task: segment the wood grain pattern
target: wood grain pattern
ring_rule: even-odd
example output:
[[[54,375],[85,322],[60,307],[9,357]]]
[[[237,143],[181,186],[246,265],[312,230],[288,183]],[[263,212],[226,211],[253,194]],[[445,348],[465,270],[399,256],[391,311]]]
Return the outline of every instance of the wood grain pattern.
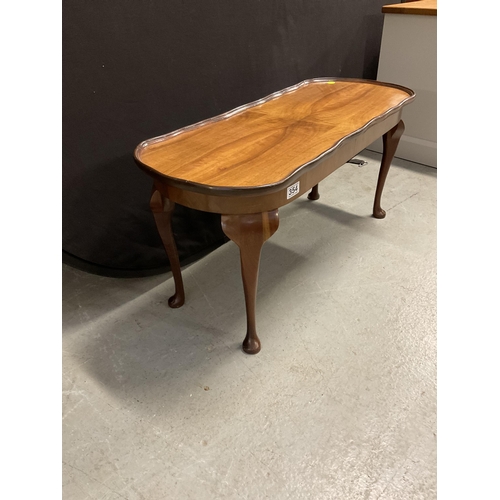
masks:
[[[437,0],[417,0],[419,1],[414,1],[402,3],[385,5],[381,8],[383,13],[400,14],[425,15],[432,16],[437,16]]]
[[[402,108],[414,98],[413,91],[396,85],[361,80],[316,79],[309,80],[222,115],[142,143],[134,150],[135,161],[156,181],[151,206],[171,264],[177,292],[169,301],[170,307],[178,307],[184,303],[183,284],[170,219],[175,203],[196,209],[223,214],[221,220],[223,232],[239,246],[247,317],[247,332],[243,345],[244,352],[255,354],[261,350],[261,344],[257,334],[255,312],[259,265],[262,245],[279,228],[278,208],[293,201],[310,190],[309,199],[319,199],[318,183],[378,138],[384,135],[384,151],[374,203],[374,216],[381,219],[386,215],[380,206],[384,183],[400,137],[404,129],[401,119]]]
[[[311,163],[318,160],[348,137],[360,132],[371,123],[397,111],[413,98],[413,92],[403,87],[370,81],[333,79],[313,79],[302,83],[220,116],[160,137],[145,141],[136,148],[135,155],[137,163],[151,173],[162,177],[172,185],[188,189],[198,187],[199,192],[212,193],[217,190],[255,188],[285,183],[294,173]]]
[[[359,133],[344,140],[330,153],[300,169],[288,179],[285,184],[257,188],[211,189],[205,190],[187,183],[177,183],[153,171],[147,171],[155,180],[156,185],[163,195],[176,203],[199,210],[222,214],[234,214],[255,213],[267,211],[286,205],[306,193],[314,186],[343,165],[351,158],[395,126],[400,121],[401,109],[396,112],[376,121]],[[287,198],[287,187],[298,181],[300,188],[296,196]]]

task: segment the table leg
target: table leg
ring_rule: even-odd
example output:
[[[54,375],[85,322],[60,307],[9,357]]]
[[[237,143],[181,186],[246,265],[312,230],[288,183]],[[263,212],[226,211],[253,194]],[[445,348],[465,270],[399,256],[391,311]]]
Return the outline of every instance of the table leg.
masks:
[[[271,237],[277,230],[279,224],[278,209],[267,212],[255,214],[231,215],[222,215],[221,221],[223,231],[240,249],[241,269],[245,298],[247,321],[247,332],[243,344],[243,350],[249,354],[257,354],[262,347],[256,331],[256,321],[255,314],[258,277],[261,249],[265,241]]]
[[[150,203],[150,207],[154,215],[155,221],[169,260],[175,284],[175,294],[169,298],[168,303],[171,308],[177,308],[183,306],[185,299],[184,290],[178,253],[173,234],[171,224],[171,219],[175,203],[165,197],[154,187]]]
[[[320,198],[319,191],[319,184],[318,184],[314,186],[313,187],[308,195],[308,199],[311,200],[317,200]]]
[[[397,125],[387,132],[383,137],[383,153],[376,191],[373,210],[373,215],[375,218],[382,219],[386,216],[386,212],[381,207],[381,197],[387,175],[400,139],[405,129],[403,121],[400,121]]]

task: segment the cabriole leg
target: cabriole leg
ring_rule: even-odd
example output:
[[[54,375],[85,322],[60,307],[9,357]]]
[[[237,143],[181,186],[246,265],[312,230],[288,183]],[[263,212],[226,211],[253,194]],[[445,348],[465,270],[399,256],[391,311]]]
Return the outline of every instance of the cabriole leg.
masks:
[[[373,215],[375,218],[382,219],[386,216],[386,212],[381,207],[381,197],[385,182],[391,163],[393,159],[400,139],[404,131],[404,125],[403,121],[401,121],[383,136],[383,153],[376,191],[373,210]]]
[[[223,231],[231,240],[237,244],[240,250],[241,269],[245,298],[247,321],[247,332],[242,346],[244,351],[249,354],[257,354],[262,347],[256,331],[256,320],[255,316],[257,288],[261,249],[265,241],[275,233],[279,225],[278,210],[267,212],[255,214],[233,215],[222,215],[221,221]]]
[[[314,186],[313,187],[308,195],[308,199],[311,200],[317,200],[320,198],[319,191],[319,184],[318,184]]]
[[[150,207],[154,215],[156,225],[166,251],[170,264],[175,286],[175,294],[169,298],[168,303],[171,308],[176,308],[181,307],[184,303],[185,299],[183,283],[178,253],[173,234],[171,224],[171,219],[175,204],[167,198],[162,195],[154,186],[150,203]]]

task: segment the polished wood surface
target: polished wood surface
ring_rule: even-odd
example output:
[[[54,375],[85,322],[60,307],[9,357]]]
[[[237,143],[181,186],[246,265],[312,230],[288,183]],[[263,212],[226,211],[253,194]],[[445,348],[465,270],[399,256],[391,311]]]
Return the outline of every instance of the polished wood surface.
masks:
[[[247,354],[257,354],[262,347],[256,331],[256,302],[258,278],[261,250],[263,243],[274,234],[278,228],[279,223],[278,210],[268,212],[255,214],[237,215],[222,215],[221,222],[223,231],[240,249],[241,269],[245,298],[247,321],[247,332],[242,347]]]
[[[222,214],[238,214],[264,212],[286,205],[306,193],[317,184],[393,127],[401,120],[401,110],[386,116],[382,119],[374,121],[360,132],[346,138],[331,152],[320,159],[305,166],[292,175],[285,184],[255,188],[209,189],[208,193],[199,186],[186,183],[178,183],[151,170],[147,171],[155,180],[163,195],[176,203],[195,209]],[[296,184],[298,188],[294,197],[288,197],[288,188]]]
[[[150,204],[172,268],[176,291],[169,301],[170,307],[180,307],[184,302],[184,291],[178,256],[171,226],[171,217],[176,203],[199,210],[220,213],[223,232],[240,248],[241,270],[245,297],[247,328],[243,349],[247,354],[256,354],[262,347],[257,333],[255,312],[260,255],[263,244],[277,229],[279,224],[278,209],[308,192],[310,201],[319,199],[319,183],[379,137],[383,136],[384,149],[372,213],[376,219],[386,217],[381,205],[383,187],[404,126],[401,118],[402,108],[414,99],[414,91],[392,84],[359,80],[315,79],[307,81],[225,114],[165,135],[142,142],[136,149],[134,155],[137,164],[155,180]]]
[[[144,168],[168,181],[170,185],[186,189],[193,189],[208,194],[231,189],[259,188],[265,186],[278,186],[284,183],[295,173],[337,147],[348,137],[361,132],[371,123],[397,111],[404,104],[413,98],[413,92],[403,87],[385,84],[379,82],[335,79],[317,79],[307,81],[220,116],[160,137],[145,141],[136,148],[135,158]]]
[[[381,8],[383,13],[400,14],[426,15],[433,16],[437,16],[437,0],[418,0],[409,2],[394,4],[385,5]]]

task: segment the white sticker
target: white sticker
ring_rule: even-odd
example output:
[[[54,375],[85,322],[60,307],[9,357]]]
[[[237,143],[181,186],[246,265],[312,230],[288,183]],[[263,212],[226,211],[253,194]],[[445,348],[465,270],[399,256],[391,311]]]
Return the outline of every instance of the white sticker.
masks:
[[[287,188],[287,199],[289,199],[299,194],[300,188],[300,181],[299,181],[292,185]]]

